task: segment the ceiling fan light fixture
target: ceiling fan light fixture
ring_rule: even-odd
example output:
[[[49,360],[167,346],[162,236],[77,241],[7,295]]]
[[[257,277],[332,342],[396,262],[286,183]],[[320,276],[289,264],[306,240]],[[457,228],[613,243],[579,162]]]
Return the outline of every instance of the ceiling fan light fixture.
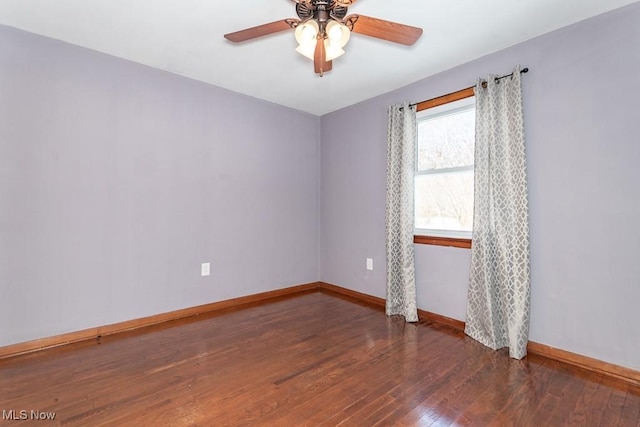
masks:
[[[287,30],[294,29],[295,38],[298,44],[296,51],[313,61],[315,73],[321,76],[325,73],[332,70],[333,59],[340,57],[345,53],[344,49],[350,38],[351,32],[395,43],[411,46],[419,39],[423,32],[421,28],[406,25],[358,14],[354,15],[348,15],[348,8],[357,0],[292,0],[295,4],[295,9],[299,19],[292,18],[280,20],[223,35],[228,41],[238,43]]]

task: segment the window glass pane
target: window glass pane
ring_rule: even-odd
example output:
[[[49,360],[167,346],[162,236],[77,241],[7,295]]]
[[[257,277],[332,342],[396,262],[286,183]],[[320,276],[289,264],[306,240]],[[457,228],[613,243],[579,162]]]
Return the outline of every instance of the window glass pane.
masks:
[[[418,143],[417,164],[418,170],[439,169],[473,165],[474,157],[475,117],[475,108],[465,110],[442,116],[421,120],[418,124]]]
[[[471,231],[473,222],[473,196],[474,186],[473,171],[464,171],[462,172],[437,174],[421,175],[415,176],[415,227],[419,229],[449,230],[462,231]]]

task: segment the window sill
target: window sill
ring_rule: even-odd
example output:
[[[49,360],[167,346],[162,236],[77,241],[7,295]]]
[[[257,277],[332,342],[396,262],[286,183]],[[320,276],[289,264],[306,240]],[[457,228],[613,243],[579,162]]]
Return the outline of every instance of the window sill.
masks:
[[[422,244],[453,247],[470,249],[472,245],[472,239],[457,238],[441,237],[428,236],[414,235],[414,244]]]

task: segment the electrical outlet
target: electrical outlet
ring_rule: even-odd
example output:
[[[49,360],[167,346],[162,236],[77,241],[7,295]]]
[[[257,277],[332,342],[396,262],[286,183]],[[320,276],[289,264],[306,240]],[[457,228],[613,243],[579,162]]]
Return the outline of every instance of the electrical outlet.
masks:
[[[210,274],[210,263],[206,262],[208,263],[202,263],[201,266],[201,276],[209,276]]]
[[[371,258],[367,258],[366,261],[366,266],[367,270],[373,270],[373,259]]]

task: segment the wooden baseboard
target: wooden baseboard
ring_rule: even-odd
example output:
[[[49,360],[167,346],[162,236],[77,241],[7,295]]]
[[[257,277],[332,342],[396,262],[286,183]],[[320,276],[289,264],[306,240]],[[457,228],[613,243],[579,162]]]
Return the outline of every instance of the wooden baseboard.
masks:
[[[382,298],[377,297],[324,282],[319,282],[318,286],[319,290],[342,295],[347,296],[360,301],[365,302],[373,306],[380,307],[384,309],[386,305],[386,300]],[[461,321],[441,315],[427,311],[418,309],[418,315],[421,320],[428,320],[439,324],[443,324],[452,327],[457,330],[464,330],[465,323]]]
[[[382,309],[384,310],[386,303],[385,299],[366,294],[356,291],[338,286],[323,282],[318,282],[318,290],[326,292],[346,296],[354,299]]]
[[[465,326],[465,322],[445,316],[430,312],[418,309],[418,314],[421,319],[429,320],[435,323],[442,324],[449,326],[455,329],[460,331],[464,331]]]
[[[265,301],[275,298],[307,291],[320,291],[345,296],[384,310],[385,304],[385,299],[323,282],[314,282],[306,284],[236,298],[141,318],[83,330],[6,346],[0,348],[0,359],[63,345],[127,331],[179,319]],[[529,341],[527,349],[529,354],[536,355],[576,366],[636,385],[640,385],[640,371],[624,367],[542,344]],[[465,322],[423,310],[418,310],[419,319],[429,320],[435,323],[447,325],[458,330],[464,330]]]
[[[527,346],[528,353],[544,357],[572,365],[580,367],[587,370],[595,372],[640,386],[640,371],[613,364],[589,357],[535,342],[530,341]]]
[[[249,304],[306,291],[316,290],[320,284],[316,282],[305,284],[246,296],[197,306],[140,318],[63,334],[0,347],[0,359],[50,348],[118,333],[179,319],[198,315],[215,311]]]

